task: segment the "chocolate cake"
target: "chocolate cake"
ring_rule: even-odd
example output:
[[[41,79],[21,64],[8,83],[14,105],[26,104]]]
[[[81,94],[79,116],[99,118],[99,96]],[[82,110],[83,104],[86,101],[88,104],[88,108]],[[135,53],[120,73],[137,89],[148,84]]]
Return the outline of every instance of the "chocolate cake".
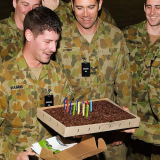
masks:
[[[134,116],[119,108],[113,104],[105,100],[100,100],[102,101],[93,101],[92,104],[93,111],[91,112],[89,111],[88,117],[82,115],[82,104],[80,108],[81,108],[80,114],[79,115],[76,111],[74,116],[73,113],[73,105],[71,114],[65,110],[64,111],[64,107],[55,108],[45,109],[44,111],[46,112],[60,122],[67,127],[74,126],[78,126],[91,124],[102,123],[118,121],[123,120],[136,118]],[[86,113],[86,110],[85,111]]]

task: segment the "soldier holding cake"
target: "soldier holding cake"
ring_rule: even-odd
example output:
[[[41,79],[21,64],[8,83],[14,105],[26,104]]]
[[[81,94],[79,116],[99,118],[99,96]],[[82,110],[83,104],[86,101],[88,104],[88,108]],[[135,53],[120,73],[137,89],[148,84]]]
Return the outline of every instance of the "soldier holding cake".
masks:
[[[56,59],[59,64],[63,67],[64,71],[72,86],[76,94],[75,100],[84,101],[104,98],[108,98],[117,103],[118,105],[128,107],[131,105],[131,76],[129,60],[129,52],[124,39],[122,32],[118,28],[113,25],[103,21],[98,18],[98,12],[102,6],[103,0],[72,0],[72,8],[74,12],[76,20],[70,25],[65,27],[64,28],[61,35],[62,39],[60,42],[60,46],[58,50]],[[114,159],[126,159],[125,145],[120,143],[121,142],[113,143],[120,145],[112,147],[110,145],[115,141],[111,141],[115,132],[105,132],[104,134],[100,134],[105,140],[108,145],[108,149],[103,153],[106,158]],[[117,133],[120,135],[120,132]]]

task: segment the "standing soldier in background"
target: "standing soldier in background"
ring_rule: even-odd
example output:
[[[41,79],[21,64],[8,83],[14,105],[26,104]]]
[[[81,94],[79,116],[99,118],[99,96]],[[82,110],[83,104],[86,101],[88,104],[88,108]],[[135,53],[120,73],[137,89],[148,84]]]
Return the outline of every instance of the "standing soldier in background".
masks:
[[[127,45],[130,51],[130,58],[132,77],[132,106],[131,111],[135,114],[141,118],[140,127],[136,129],[126,131],[132,133],[132,137],[130,147],[131,147],[130,151],[129,160],[160,160],[160,0],[145,0],[144,6],[144,10],[146,15],[146,20],[138,24],[133,25],[128,27],[124,29],[124,35],[126,39]]]
[[[15,8],[15,12],[10,14],[12,15],[8,18],[0,21],[0,65],[4,62],[8,60],[17,55],[19,51],[23,48],[23,22],[26,14],[31,10],[36,7],[39,7],[41,4],[41,0],[13,0],[13,7]]]
[[[72,0],[72,6],[75,16],[76,20],[71,24],[63,28],[61,36],[60,46],[57,53],[57,61],[62,67],[63,65],[64,72],[69,80],[75,92],[80,94],[80,96],[75,98],[81,101],[99,99],[104,98],[108,98],[115,102],[119,105],[129,107],[131,104],[131,85],[129,57],[129,52],[124,39],[122,32],[118,28],[113,25],[103,21],[98,18],[98,12],[102,6],[103,0]],[[98,134],[103,137],[107,145],[107,150],[103,154],[106,159],[121,160],[126,159],[125,145],[118,142],[112,141],[112,137],[114,132],[106,132]],[[111,144],[120,146],[110,147]],[[117,136],[121,136],[118,131]],[[117,137],[117,141],[122,140]],[[101,156],[99,160],[104,160]]]
[[[46,139],[52,136],[56,133],[39,120],[37,118],[37,108],[43,107],[47,106],[44,104],[52,103],[52,105],[60,105],[63,101],[66,96],[69,100],[73,95],[72,90],[69,85],[64,75],[60,66],[56,62],[50,61],[50,57],[56,50],[57,43],[61,29],[61,23],[57,15],[51,10],[45,7],[38,7],[27,13],[24,22],[24,33],[26,40],[24,47],[24,49],[19,52],[18,55],[4,63],[0,68],[0,160],[28,160],[28,155],[33,155],[32,151],[23,152],[24,149],[31,147],[33,143]]]

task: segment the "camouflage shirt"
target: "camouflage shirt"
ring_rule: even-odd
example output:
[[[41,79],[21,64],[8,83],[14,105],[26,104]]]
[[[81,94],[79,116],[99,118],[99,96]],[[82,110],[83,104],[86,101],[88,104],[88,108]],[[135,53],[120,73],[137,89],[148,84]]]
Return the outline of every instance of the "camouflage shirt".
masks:
[[[76,21],[72,24],[70,26],[66,26],[62,33],[62,39],[60,42],[60,47],[56,56],[57,62],[63,66],[65,74],[69,79],[71,84],[74,89],[75,93],[80,95],[76,95],[78,100],[88,100],[93,99],[108,98],[115,101],[115,97],[114,92],[116,92],[117,96],[117,103],[122,106],[126,106],[126,107],[130,105],[131,86],[130,77],[130,70],[128,49],[124,40],[123,35],[120,30],[116,27],[108,23],[104,22],[99,19],[99,27],[90,43],[81,35],[76,25]],[[90,73],[91,73],[90,77],[82,77],[81,64],[85,62],[90,63]]]
[[[59,17],[64,26],[66,25],[70,25],[75,19],[74,14],[72,10],[71,2],[67,3],[62,4],[64,3],[61,4],[60,2],[60,6],[55,10],[56,13]],[[111,16],[109,12],[109,11],[104,8],[103,7],[99,13],[99,15],[100,19],[101,19],[106,22],[110,23],[114,25],[116,25],[115,21],[114,20]]]
[[[14,20],[14,13],[12,13],[10,17],[6,19],[0,21],[0,65],[4,62],[8,60],[17,55],[20,50],[22,49],[23,45],[23,31],[22,31],[19,29],[18,29]]]
[[[16,159],[17,154],[25,149],[29,147],[34,143],[47,138],[51,136],[42,123],[37,118],[37,108],[44,107],[44,96],[48,94],[48,90],[51,89],[50,95],[54,95],[54,105],[58,105],[62,103],[65,97],[69,98],[73,90],[69,87],[68,82],[65,77],[59,65],[52,61],[48,64],[43,66],[42,71],[38,80],[36,78],[30,70],[21,52],[17,56],[10,60],[4,63],[0,68],[0,126],[0,158],[4,157],[9,160]]]
[[[127,44],[130,51],[130,58],[132,77],[132,92],[133,92],[132,96],[133,106],[132,111],[140,117],[141,119],[140,127],[136,131],[133,137],[144,141],[148,143],[152,143],[155,144],[160,145],[160,93],[160,82],[159,84],[160,78],[160,37],[153,45],[146,28],[146,20],[140,23],[132,26],[127,27],[124,31],[124,35],[126,39]]]

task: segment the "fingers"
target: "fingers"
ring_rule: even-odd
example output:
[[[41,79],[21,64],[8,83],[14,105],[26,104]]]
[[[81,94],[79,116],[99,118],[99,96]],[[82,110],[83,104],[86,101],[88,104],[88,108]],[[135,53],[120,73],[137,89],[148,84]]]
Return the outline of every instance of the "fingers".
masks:
[[[31,155],[31,156],[35,155],[35,153],[31,151],[25,151],[27,152],[23,152],[19,153],[18,158],[17,156],[16,160],[29,160],[28,156]]]
[[[114,142],[110,145],[113,147],[113,146],[117,146],[122,144],[122,141],[118,141]]]
[[[133,128],[131,129],[129,129],[121,131],[122,132],[129,133],[133,133],[131,134],[135,133],[135,130],[137,129]]]
[[[122,109],[129,112],[129,109],[123,106],[122,105]]]

